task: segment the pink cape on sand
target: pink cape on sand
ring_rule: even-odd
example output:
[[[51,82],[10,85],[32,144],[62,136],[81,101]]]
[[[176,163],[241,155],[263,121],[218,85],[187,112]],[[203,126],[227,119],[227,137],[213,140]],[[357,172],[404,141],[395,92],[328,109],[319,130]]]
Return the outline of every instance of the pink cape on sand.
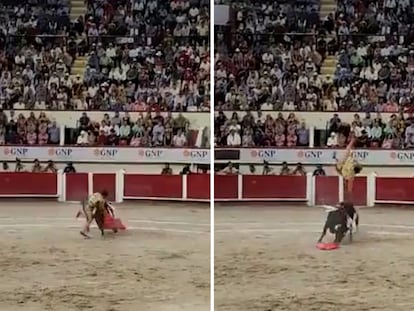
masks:
[[[339,244],[337,243],[319,243],[315,246],[319,249],[322,250],[334,250],[339,248]]]

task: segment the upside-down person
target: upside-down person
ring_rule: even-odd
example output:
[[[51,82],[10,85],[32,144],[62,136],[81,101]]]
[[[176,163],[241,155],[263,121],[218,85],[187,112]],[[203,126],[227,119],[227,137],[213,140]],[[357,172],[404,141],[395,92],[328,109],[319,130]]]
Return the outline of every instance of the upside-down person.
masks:
[[[82,211],[86,218],[86,221],[82,231],[80,233],[85,237],[89,238],[88,231],[89,233],[91,223],[95,220],[100,230],[102,235],[104,234],[104,221],[106,210],[108,193],[105,189],[101,192],[98,192],[93,194],[88,198],[87,202],[83,202]],[[78,212],[77,217],[82,213]]]
[[[344,196],[345,201],[349,201],[352,202],[353,184],[355,175],[359,174],[362,170],[362,166],[354,159],[353,153],[353,149],[355,141],[354,136],[350,141],[348,145],[343,159],[341,160],[336,159],[336,169],[339,174],[343,177],[344,187]]]

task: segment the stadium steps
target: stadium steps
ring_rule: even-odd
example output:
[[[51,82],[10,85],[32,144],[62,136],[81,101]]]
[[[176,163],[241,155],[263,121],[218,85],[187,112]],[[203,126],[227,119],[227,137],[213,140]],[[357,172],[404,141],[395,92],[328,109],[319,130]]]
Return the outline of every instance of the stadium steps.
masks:
[[[78,56],[75,60],[72,66],[71,71],[71,78],[74,79],[78,74],[83,80],[83,75],[85,70],[88,58],[85,56]]]
[[[321,67],[321,71],[320,73],[322,80],[326,80],[326,76],[330,76],[332,78],[335,72],[337,63],[337,57],[333,55],[328,55],[325,59]]]
[[[70,0],[70,4],[71,8],[70,17],[72,21],[76,19],[80,16],[84,16],[87,12],[87,7],[85,4],[84,0]]]
[[[329,15],[330,13],[334,13],[336,11],[337,7],[336,0],[321,0],[320,13],[320,18],[322,19]]]

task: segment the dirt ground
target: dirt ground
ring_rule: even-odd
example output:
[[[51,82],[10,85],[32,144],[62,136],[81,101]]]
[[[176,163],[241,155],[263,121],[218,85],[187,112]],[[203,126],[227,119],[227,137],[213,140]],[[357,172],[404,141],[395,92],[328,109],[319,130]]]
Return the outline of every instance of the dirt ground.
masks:
[[[352,244],[343,245],[340,249],[332,251],[321,251],[315,248],[326,214],[322,209],[293,207],[286,208],[272,207],[223,207],[215,206],[215,311],[312,311],[380,311],[403,311],[414,310],[414,211],[390,208],[360,209],[362,225]],[[327,236],[326,241],[334,240],[332,236]]]
[[[209,211],[207,207],[191,207],[160,205],[136,202],[119,206],[118,215],[129,226],[129,230],[116,235],[108,234],[105,238],[101,238],[97,229],[92,229],[93,239],[85,240],[78,234],[82,223],[73,218],[79,207],[75,204],[42,203],[38,202],[0,202],[0,265],[1,269],[0,298],[0,310],[55,311],[97,310],[102,311],[209,311],[210,278],[209,231]]]

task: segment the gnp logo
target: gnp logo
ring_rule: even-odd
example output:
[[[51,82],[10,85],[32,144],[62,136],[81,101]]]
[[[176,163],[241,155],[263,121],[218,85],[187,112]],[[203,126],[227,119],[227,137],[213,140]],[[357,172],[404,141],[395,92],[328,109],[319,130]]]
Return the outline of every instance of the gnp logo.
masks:
[[[3,151],[3,152],[5,156],[9,156],[24,157],[28,155],[29,149],[24,147],[5,147]]]
[[[260,150],[260,149],[258,150],[252,150],[251,152],[251,156],[254,158],[258,157],[259,158],[265,160],[269,160],[276,159],[277,157],[277,150],[273,149],[266,149]]]
[[[164,154],[164,150],[160,149],[140,149],[138,153],[140,157],[142,157],[152,159],[156,159],[161,158]]]
[[[403,162],[409,162],[414,161],[414,152],[406,151],[402,151],[400,152],[392,152],[391,151],[390,156],[393,160],[397,160]]]
[[[51,156],[55,156],[60,157],[69,158],[72,156],[73,150],[74,149],[68,148],[49,148],[48,151],[48,155]]]
[[[183,153],[184,157],[187,158],[195,159],[200,160],[208,160],[209,154],[210,153],[206,150],[184,150]]]
[[[323,151],[319,150],[301,150],[297,152],[297,157],[300,159],[311,159],[309,160],[316,159],[321,159],[323,155]]]
[[[118,154],[118,150],[117,149],[109,148],[98,148],[94,150],[94,154],[96,157],[113,158]]]
[[[353,150],[353,155],[356,160],[363,161],[367,159],[369,155],[369,151],[361,150],[355,150],[354,152]]]

